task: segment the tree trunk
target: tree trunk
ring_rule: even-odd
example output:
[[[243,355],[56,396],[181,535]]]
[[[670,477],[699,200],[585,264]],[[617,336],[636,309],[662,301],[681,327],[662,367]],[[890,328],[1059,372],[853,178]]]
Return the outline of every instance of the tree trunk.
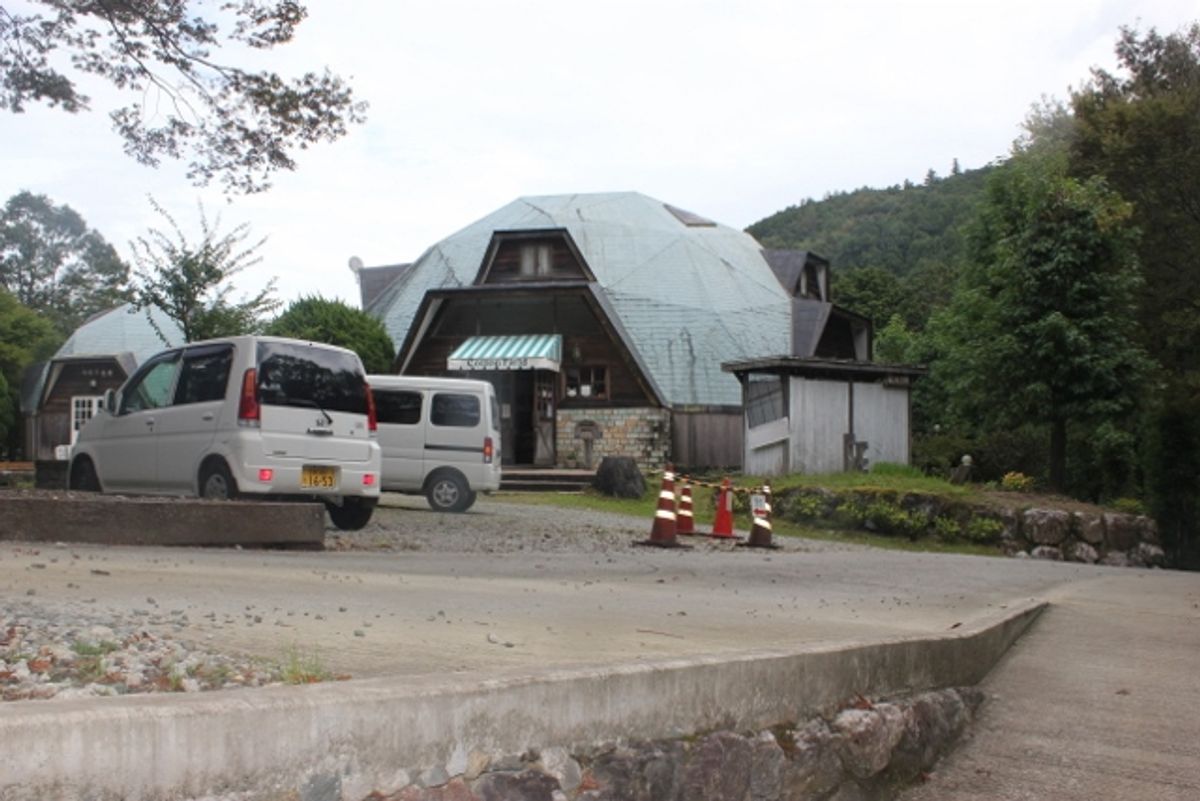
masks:
[[[1055,492],[1063,492],[1065,483],[1066,457],[1067,423],[1065,419],[1058,418],[1051,421],[1050,459],[1049,470],[1049,479],[1051,487]]]

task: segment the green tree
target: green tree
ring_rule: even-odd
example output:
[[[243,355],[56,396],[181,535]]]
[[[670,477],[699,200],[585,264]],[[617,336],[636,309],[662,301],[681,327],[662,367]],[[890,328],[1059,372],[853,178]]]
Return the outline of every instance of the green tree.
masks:
[[[170,233],[155,229],[131,243],[137,268],[133,302],[138,309],[157,308],[177,323],[188,342],[217,337],[259,332],[264,324],[264,318],[280,306],[280,301],[274,298],[275,279],[257,294],[234,301],[231,279],[261,260],[256,254],[266,239],[247,245],[249,227],[243,223],[224,235],[218,234],[219,218],[211,225],[202,207],[200,211],[201,240],[192,245],[170,214],[151,200],[152,207],[167,221]],[[148,315],[148,319],[165,344],[168,340]]]
[[[162,158],[188,158],[188,178],[202,185],[219,176],[227,191],[252,192],[267,189],[272,172],[296,167],[289,151],[345,135],[348,124],[364,120],[365,104],[355,100],[349,86],[328,71],[288,79],[272,71],[248,69],[221,62],[221,54],[239,50],[247,60],[258,58],[254,53],[288,43],[308,13],[300,2],[248,0],[210,4],[192,0],[150,0],[146,2],[62,2],[58,0],[35,0],[30,3],[0,5],[0,108],[20,113],[30,104],[42,104],[73,113],[89,109],[89,99],[75,83],[80,76],[97,76],[133,97],[134,103],[111,112],[114,128],[124,140],[126,152],[144,164],[156,166]],[[26,13],[25,6],[42,5],[45,13]]]
[[[1137,249],[1145,279],[1138,294],[1141,341],[1174,381],[1188,383],[1193,391],[1200,387],[1200,139],[1200,23],[1194,23],[1176,33],[1164,36],[1152,29],[1145,34],[1123,27],[1116,48],[1120,71],[1093,70],[1092,79],[1071,96],[1075,122],[1071,147],[1071,169],[1076,176],[1103,175],[1112,187],[1133,204],[1133,221],[1143,232]]]
[[[329,300],[318,296],[302,298],[294,302],[265,329],[268,334],[331,344],[351,349],[357,353],[369,373],[388,373],[392,371],[396,348],[382,323],[364,312],[337,300]]]
[[[1064,488],[1068,423],[1081,422],[1097,426],[1129,419],[1137,399],[1139,380],[1150,364],[1135,341],[1134,295],[1140,280],[1133,249],[1136,233],[1131,224],[1132,208],[1098,179],[1080,180],[1066,177],[1046,160],[1018,157],[992,177],[971,249],[973,257],[950,306],[936,314],[930,329],[942,353],[934,368],[934,377],[961,418],[992,429],[1043,423],[1049,430],[1049,479],[1054,489]]]
[[[46,314],[63,333],[68,333],[93,314],[113,307],[128,300],[129,268],[100,234],[88,227],[82,217],[67,205],[56,206],[45,196],[23,191],[9,198],[0,215],[0,284],[28,308]]]
[[[3,387],[0,397],[0,427],[5,429],[0,438],[0,443],[6,443],[8,452],[13,452],[19,448],[19,392],[24,371],[31,363],[51,357],[62,341],[62,335],[48,318],[22,305],[11,293],[0,288],[0,383]]]

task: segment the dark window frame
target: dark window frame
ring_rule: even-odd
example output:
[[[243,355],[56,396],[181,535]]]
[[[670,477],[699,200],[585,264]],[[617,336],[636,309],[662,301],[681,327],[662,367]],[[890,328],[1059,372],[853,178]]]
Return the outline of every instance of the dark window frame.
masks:
[[[377,424],[414,426],[420,425],[424,408],[424,393],[418,390],[373,388],[376,404]],[[415,407],[411,405],[403,405],[396,403],[402,397],[409,400],[416,399]]]
[[[448,428],[474,428],[480,425],[484,410],[477,394],[448,391],[438,391],[433,393],[430,402],[430,424],[437,427]],[[473,409],[459,408],[449,408],[447,404],[460,403],[465,407],[473,405]]]

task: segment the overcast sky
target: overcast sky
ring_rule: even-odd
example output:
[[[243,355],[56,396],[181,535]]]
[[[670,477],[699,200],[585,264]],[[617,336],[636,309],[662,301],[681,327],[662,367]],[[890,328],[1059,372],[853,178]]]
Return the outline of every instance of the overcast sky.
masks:
[[[238,286],[252,291],[276,275],[283,300],[316,293],[357,303],[357,286],[346,262],[353,255],[372,265],[412,261],[433,243],[521,195],[635,190],[739,228],[795,203],[837,191],[921,181],[929,168],[946,175],[955,157],[966,170],[1005,156],[1029,107],[1043,96],[1064,97],[1095,65],[1114,68],[1113,46],[1121,24],[1172,32],[1200,16],[1196,0],[1133,0],[761,1],[572,0],[311,2],[295,41],[272,54],[271,66],[293,72],[327,67],[347,78],[370,105],[367,121],[343,140],[300,153],[298,171],[278,177],[269,193],[227,201],[216,188],[197,189],[186,183],[181,166],[143,167],[126,157],[109,127],[103,93],[88,85],[98,112],[73,116],[39,108],[19,116],[0,112],[0,201],[25,188],[73,207],[128,258],[130,240],[160,223],[146,197],[152,194],[188,232],[198,232],[198,202],[228,231],[241,222],[266,239],[262,264],[245,273]]]

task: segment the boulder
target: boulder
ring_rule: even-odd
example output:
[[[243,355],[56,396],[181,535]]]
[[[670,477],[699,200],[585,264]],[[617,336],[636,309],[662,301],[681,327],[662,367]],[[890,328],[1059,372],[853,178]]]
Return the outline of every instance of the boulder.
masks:
[[[1103,517],[1106,530],[1106,542],[1109,550],[1127,551],[1133,548],[1140,541],[1140,533],[1136,518],[1130,515],[1115,513],[1105,513]]]
[[[818,720],[788,732],[786,739],[787,745],[785,750],[788,760],[784,767],[782,781],[783,793],[782,798],[786,801],[823,797],[835,788],[842,781],[842,766],[835,750],[833,734],[823,721]]]
[[[556,797],[563,795],[555,778],[537,770],[526,770],[519,773],[485,773],[471,788],[481,801],[555,801]]]
[[[1157,545],[1149,543],[1143,542],[1138,544],[1130,554],[1131,561],[1144,566],[1162,567],[1165,563],[1165,554],[1162,548]]]
[[[1047,545],[1039,545],[1031,550],[1030,554],[1033,558],[1054,561],[1060,561],[1064,558],[1060,549],[1056,547]]]
[[[904,735],[906,727],[905,715],[895,704],[881,703],[870,709],[850,709],[840,712],[831,725],[834,735],[836,748],[846,769],[856,777],[866,779],[879,773],[889,765],[892,752]]]
[[[1063,555],[1067,561],[1078,562],[1093,564],[1097,562],[1099,558],[1098,552],[1091,544],[1081,541],[1077,541],[1069,544],[1063,548]]]
[[[1105,528],[1103,516],[1094,514],[1076,513],[1076,529],[1080,538],[1089,545],[1096,546],[1103,545],[1105,538]]]
[[[1135,521],[1139,532],[1141,542],[1157,545],[1161,544],[1159,537],[1156,521],[1148,516],[1138,516]]]
[[[633,458],[622,456],[604,456],[593,480],[593,488],[606,496],[631,499],[642,497],[646,490],[646,481]]]
[[[689,754],[680,779],[679,797],[697,801],[721,801],[746,798],[750,790],[753,747],[748,739],[732,732],[720,731],[705,737],[697,743]]]
[[[1101,565],[1119,567],[1128,567],[1133,564],[1125,552],[1118,551],[1110,551],[1104,555],[1100,561]]]
[[[1028,541],[1042,545],[1059,545],[1065,540],[1070,532],[1072,516],[1069,512],[1058,510],[1033,508],[1024,511],[1022,529],[1025,537]]]

